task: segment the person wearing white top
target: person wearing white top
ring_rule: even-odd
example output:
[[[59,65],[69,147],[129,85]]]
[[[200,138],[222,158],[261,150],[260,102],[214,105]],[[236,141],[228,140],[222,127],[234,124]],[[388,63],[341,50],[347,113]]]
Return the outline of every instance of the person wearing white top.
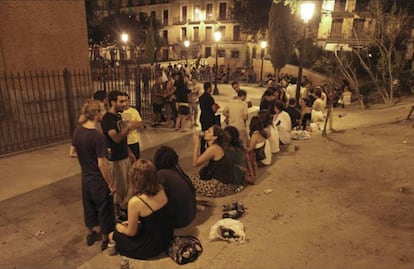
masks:
[[[240,134],[240,138],[243,142],[243,146],[247,146],[248,140],[246,125],[246,122],[248,118],[248,105],[245,100],[246,100],[247,94],[245,90],[239,90],[237,93],[237,98],[229,101],[223,111],[224,116],[226,117],[225,122],[230,126],[236,127]]]
[[[292,129],[290,116],[289,115],[285,110],[284,112],[284,107],[283,103],[279,102],[275,102],[274,106],[274,110],[275,114],[273,120],[273,126],[277,128],[279,135],[279,139],[281,144],[289,144],[291,140],[291,129]]]

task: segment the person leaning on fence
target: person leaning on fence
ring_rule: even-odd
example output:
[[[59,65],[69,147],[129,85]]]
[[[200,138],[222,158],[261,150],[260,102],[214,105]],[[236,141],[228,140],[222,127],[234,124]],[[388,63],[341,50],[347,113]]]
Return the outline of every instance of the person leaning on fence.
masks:
[[[208,146],[206,150],[200,155],[200,145],[201,141],[200,134],[194,132],[193,139],[194,145],[192,163],[193,167],[201,167],[198,173],[191,175],[192,182],[196,190],[196,194],[200,196],[211,197],[222,197],[234,193],[235,186],[231,184],[232,180],[232,163],[230,158],[226,152],[226,148],[228,144],[228,137],[219,125],[214,125],[204,132],[204,138],[207,142]]]
[[[173,223],[167,206],[168,200],[167,196],[163,188],[158,179],[156,170],[153,164],[147,160],[139,159],[134,163],[130,172],[130,182],[127,200],[128,202],[128,220],[121,223],[117,223],[114,232],[109,233],[109,239],[116,242],[116,250],[122,255],[136,259],[150,259],[158,255],[167,250],[173,237]]]
[[[161,146],[156,151],[154,155],[154,164],[157,170],[157,175],[161,184],[163,185],[168,198],[169,209],[171,213],[171,217],[173,221],[173,227],[178,228],[185,227],[191,223],[195,217],[197,209],[195,194],[195,190],[189,177],[178,164],[178,156],[176,152],[173,148],[166,146]]]
[[[135,156],[136,160],[140,158],[140,153],[139,134],[137,129],[143,126],[143,123],[140,115],[138,111],[134,108],[130,106],[130,99],[128,94],[124,92],[124,94],[128,99],[128,103],[127,101],[126,106],[122,114],[122,118],[125,123],[127,122],[131,124],[131,129],[129,133],[128,132],[127,140],[128,146],[129,148]]]
[[[114,229],[115,224],[114,207],[111,195],[116,192],[116,187],[109,171],[105,158],[107,151],[105,137],[98,129],[103,116],[103,112],[99,102],[95,100],[90,100],[82,107],[82,114],[86,119],[84,123],[75,129],[72,140],[72,144],[70,148],[70,157],[77,157],[81,167],[81,177],[82,199],[84,214],[84,221],[87,231],[87,237],[86,242],[88,246],[92,246],[97,239],[97,232],[92,229],[99,224],[102,234],[102,241],[101,249],[106,250],[108,243],[108,233]]]
[[[156,79],[154,84],[151,90],[151,98],[153,110],[152,125],[150,125],[154,128],[158,126],[159,125],[162,108],[162,107],[164,103],[164,94],[162,82],[162,76],[158,76]]]

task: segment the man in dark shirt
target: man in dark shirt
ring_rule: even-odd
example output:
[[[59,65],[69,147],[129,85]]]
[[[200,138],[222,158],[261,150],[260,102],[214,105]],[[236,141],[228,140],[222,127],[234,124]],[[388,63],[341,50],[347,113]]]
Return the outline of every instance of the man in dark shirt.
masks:
[[[127,142],[127,136],[129,132],[133,128],[131,123],[127,121],[122,121],[122,118],[120,114],[126,107],[128,99],[121,91],[111,91],[108,95],[108,100],[110,108],[103,118],[101,124],[103,132],[106,138],[106,142],[108,147],[108,155],[107,157],[110,170],[116,186],[117,191],[114,196],[115,209],[116,213],[121,220],[125,218],[125,214],[120,209],[126,210],[127,205],[125,200],[128,190],[128,175],[131,168],[131,164],[135,161],[135,156],[129,148]]]
[[[296,107],[296,99],[293,97],[288,100],[288,107],[284,109],[289,115],[290,116],[292,129],[301,125],[301,113]]]
[[[211,95],[212,90],[212,86],[210,82],[205,82],[204,85],[204,93],[199,97],[199,101],[201,113],[200,116],[201,130],[204,131],[208,129],[215,124],[216,124],[216,121],[215,114],[218,108],[217,104],[216,104],[214,99]],[[201,144],[201,153],[204,152],[205,148],[205,141],[206,140],[202,139]]]
[[[78,157],[81,168],[82,182],[82,196],[84,212],[84,220],[87,231],[87,246],[93,245],[97,238],[97,232],[92,229],[99,224],[102,234],[103,240],[101,248],[103,250],[107,248],[108,240],[108,235],[115,227],[115,222],[113,202],[111,196],[116,190],[114,183],[106,163],[105,157],[107,153],[105,138],[99,130],[99,123],[102,119],[104,112],[98,100],[90,100],[83,107],[85,122],[74,131],[70,153],[70,157]]]

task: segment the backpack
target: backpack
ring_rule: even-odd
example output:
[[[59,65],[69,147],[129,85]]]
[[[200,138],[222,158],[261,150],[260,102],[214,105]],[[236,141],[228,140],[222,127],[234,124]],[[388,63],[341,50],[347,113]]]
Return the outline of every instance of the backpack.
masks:
[[[178,264],[183,265],[181,264],[186,264],[195,260],[196,260],[203,250],[201,243],[198,238],[190,235],[183,235],[179,236],[175,235],[168,249],[168,256]]]

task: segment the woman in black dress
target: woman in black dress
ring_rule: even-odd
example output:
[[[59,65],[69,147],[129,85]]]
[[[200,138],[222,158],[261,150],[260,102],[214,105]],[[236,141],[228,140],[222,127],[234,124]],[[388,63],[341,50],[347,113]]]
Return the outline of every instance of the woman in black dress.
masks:
[[[167,250],[173,236],[173,227],[170,215],[167,207],[168,199],[164,190],[157,177],[156,169],[150,161],[139,159],[134,164],[130,172],[130,188],[128,192],[128,220],[122,223],[117,224],[114,232],[110,233],[109,238],[115,241],[117,251],[122,255],[137,259],[149,259],[154,257]]]

